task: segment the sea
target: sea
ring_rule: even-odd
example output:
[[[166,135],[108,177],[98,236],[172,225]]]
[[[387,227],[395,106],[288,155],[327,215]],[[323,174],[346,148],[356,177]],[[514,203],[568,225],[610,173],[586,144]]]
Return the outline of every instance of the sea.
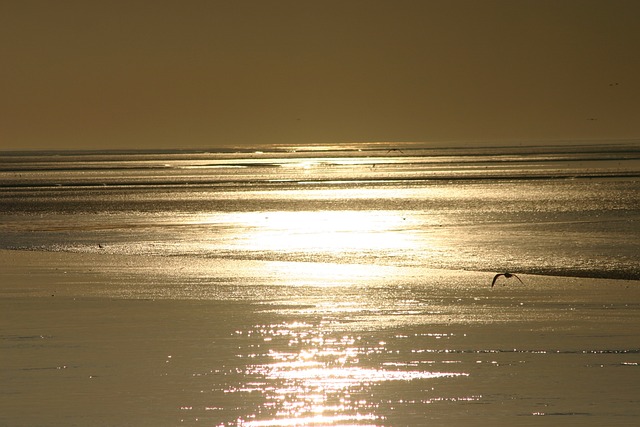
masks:
[[[640,280],[640,145],[529,146],[449,149],[369,144],[355,147],[280,147],[271,151],[213,152],[202,151],[2,153],[0,157],[0,249],[109,253],[339,264],[408,266],[475,271],[513,271],[536,274]]]
[[[74,260],[56,271],[32,269],[33,286],[25,290],[3,284],[4,326],[0,327],[0,347],[6,358],[1,425],[144,425],[276,426],[526,425],[573,422],[582,425],[636,425],[640,420],[640,299],[640,143],[633,141],[602,143],[443,145],[374,143],[196,150],[0,152],[0,250]],[[37,275],[55,275],[56,288],[38,288]]]

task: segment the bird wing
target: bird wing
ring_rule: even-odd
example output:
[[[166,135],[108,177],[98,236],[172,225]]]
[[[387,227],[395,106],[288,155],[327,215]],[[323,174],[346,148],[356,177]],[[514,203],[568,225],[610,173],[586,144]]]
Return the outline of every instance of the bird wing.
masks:
[[[495,275],[492,282],[491,287],[493,287],[495,283],[498,278],[499,277],[505,275],[501,273],[499,273]]]
[[[517,278],[520,282],[520,283],[524,284],[522,280],[515,274],[512,274],[513,277]]]

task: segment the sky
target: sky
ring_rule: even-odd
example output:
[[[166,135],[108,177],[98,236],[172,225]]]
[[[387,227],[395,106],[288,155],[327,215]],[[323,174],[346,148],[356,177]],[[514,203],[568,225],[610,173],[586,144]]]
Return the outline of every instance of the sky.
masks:
[[[296,145],[382,141],[457,144],[520,141],[558,141],[640,139],[640,0],[248,0],[0,1],[0,150],[73,149],[179,149],[276,144]]]

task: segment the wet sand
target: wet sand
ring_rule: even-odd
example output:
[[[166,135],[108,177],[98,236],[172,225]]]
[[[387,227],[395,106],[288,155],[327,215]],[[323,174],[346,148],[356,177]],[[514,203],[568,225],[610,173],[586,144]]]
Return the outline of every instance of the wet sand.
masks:
[[[204,260],[116,255],[0,251],[0,351],[1,357],[0,426],[194,426],[365,425],[378,426],[425,425],[637,425],[640,421],[640,282],[604,280],[522,275],[525,286],[509,280],[490,288],[492,273],[395,268],[222,260]]]

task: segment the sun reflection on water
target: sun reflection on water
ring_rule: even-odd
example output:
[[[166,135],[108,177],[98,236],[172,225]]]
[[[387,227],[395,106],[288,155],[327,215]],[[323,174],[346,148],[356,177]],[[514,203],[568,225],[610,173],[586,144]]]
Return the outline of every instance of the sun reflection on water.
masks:
[[[386,355],[395,353],[384,340],[374,342],[360,335],[326,332],[321,326],[303,322],[268,325],[257,325],[250,331],[237,331],[238,335],[252,336],[268,344],[268,348],[241,357],[255,358],[259,363],[247,364],[243,375],[255,379],[240,388],[227,389],[229,393],[258,393],[264,400],[261,410],[252,416],[239,420],[240,425],[257,427],[262,426],[320,425],[381,425],[384,420],[376,413],[380,403],[372,398],[374,388],[390,382],[404,383],[441,378],[467,376],[465,372],[446,372],[416,369],[417,364],[378,364],[370,360],[371,355]]]
[[[410,250],[415,247],[411,219],[397,211],[351,211],[338,210],[334,211],[305,211],[243,212],[221,213],[198,219],[199,223],[222,227],[232,233],[226,243],[227,249],[234,250],[268,251],[293,253],[309,251],[314,252],[333,253],[390,250]],[[217,231],[215,247],[220,247],[222,236]]]

